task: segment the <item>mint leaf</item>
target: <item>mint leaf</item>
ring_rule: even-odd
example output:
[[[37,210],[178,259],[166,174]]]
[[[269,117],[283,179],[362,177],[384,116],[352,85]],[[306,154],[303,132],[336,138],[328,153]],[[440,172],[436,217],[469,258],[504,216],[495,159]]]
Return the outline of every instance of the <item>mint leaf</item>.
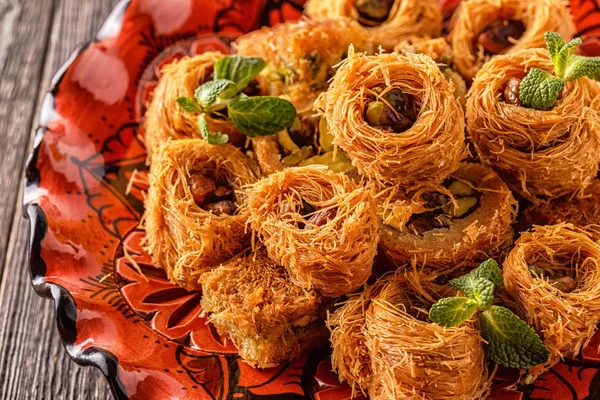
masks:
[[[476,278],[484,278],[489,280],[493,283],[498,287],[503,286],[503,282],[502,271],[498,264],[495,260],[490,258],[482,263],[474,270],[470,273]]]
[[[276,97],[264,96],[249,97],[243,94],[241,94],[228,104],[228,115],[230,119],[238,129],[248,137],[262,136],[267,135],[274,134],[286,128],[291,127],[294,122],[296,115],[296,109],[290,102]]]
[[[565,84],[564,80],[553,75],[543,70],[536,68],[532,68],[524,79],[521,81],[519,95],[519,99],[524,106],[540,110],[547,110],[552,108]]]
[[[244,57],[236,55],[223,56],[214,66],[214,71],[215,79],[223,79],[233,81],[235,84],[237,89],[236,93],[247,87],[250,82],[266,67],[266,63],[263,59],[256,57]]]
[[[549,356],[549,351],[539,337],[536,332],[517,316],[505,307],[493,305],[489,310],[485,311],[480,314],[480,321],[483,338],[488,342],[487,347],[487,351],[488,357],[493,361],[508,368],[529,368],[535,365],[546,362]]]
[[[565,71],[575,50],[576,46],[582,43],[581,38],[574,38],[567,44],[557,32],[546,32],[544,35],[548,50],[555,68],[555,72],[558,77],[563,78],[565,77]]]
[[[554,64],[556,62],[554,58],[558,56],[560,49],[566,44],[561,36],[561,35],[556,32],[546,32],[544,36],[546,42],[547,48],[551,56]]]
[[[496,288],[495,284],[489,280],[484,278],[476,278],[473,283],[473,289],[474,287],[473,296],[478,304],[478,308],[483,311],[488,309],[492,305],[494,298],[494,292]]]
[[[571,81],[583,77],[587,77],[595,80],[600,81],[600,57],[572,56],[566,69],[564,77],[565,81]]]
[[[201,107],[193,99],[186,97],[180,97],[176,99],[177,103],[183,111],[193,113],[199,113],[203,111]]]
[[[563,44],[556,56],[551,58],[555,67],[555,72],[558,77],[564,78],[566,69],[569,64],[577,45],[580,45],[582,42],[580,38],[573,38],[569,43]]]
[[[496,286],[493,282],[485,278],[476,278],[470,274],[452,280],[449,285],[458,289],[470,298],[475,299],[480,310],[487,310],[492,303],[494,298],[494,293]]]
[[[218,132],[219,133],[210,133],[209,130],[208,124],[204,116],[205,115],[200,115],[197,120],[197,126],[200,131],[202,136],[206,141],[208,143],[213,145],[217,145],[226,144],[229,140],[229,136],[226,134]]]
[[[233,97],[236,93],[236,86],[233,81],[222,79],[218,79],[216,80],[208,81],[197,88],[195,92],[195,97],[197,102],[202,108],[206,108],[213,104],[219,97],[224,98]]]
[[[488,259],[480,264],[478,267],[467,274],[451,280],[449,285],[461,291],[469,297],[477,300],[479,304],[479,308],[483,310],[487,309],[492,302],[495,288],[503,285],[502,272],[496,261],[492,259]]]
[[[440,326],[449,327],[453,327],[458,325],[472,317],[477,310],[477,303],[475,300],[463,297],[451,297],[449,298],[442,298],[437,303],[433,304],[429,312],[429,319]]]

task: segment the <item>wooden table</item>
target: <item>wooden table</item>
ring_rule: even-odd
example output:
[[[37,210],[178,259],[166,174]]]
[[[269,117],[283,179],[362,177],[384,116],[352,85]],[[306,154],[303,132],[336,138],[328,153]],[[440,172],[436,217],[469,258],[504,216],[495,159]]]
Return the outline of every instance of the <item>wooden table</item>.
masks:
[[[52,302],[38,297],[31,286],[27,265],[28,222],[22,217],[22,169],[31,146],[41,100],[54,74],[79,42],[91,39],[119,0],[0,0],[0,149],[0,265],[0,399],[106,399],[112,397],[102,374],[97,369],[80,367],[70,360],[60,341],[56,329]]]

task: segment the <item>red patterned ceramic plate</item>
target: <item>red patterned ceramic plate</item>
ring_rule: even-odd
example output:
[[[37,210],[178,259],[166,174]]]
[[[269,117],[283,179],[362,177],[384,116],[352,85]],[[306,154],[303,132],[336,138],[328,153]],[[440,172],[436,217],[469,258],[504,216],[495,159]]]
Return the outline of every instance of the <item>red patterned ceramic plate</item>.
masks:
[[[199,293],[188,292],[170,284],[163,273],[149,265],[150,259],[140,248],[142,233],[136,229],[142,212],[142,186],[128,186],[132,174],[145,171],[145,154],[139,122],[160,76],[160,67],[174,58],[216,49],[227,52],[234,37],[264,25],[301,17],[303,0],[125,0],[118,5],[94,40],[79,47],[53,80],[53,85],[45,98],[35,145],[26,169],[26,207],[31,224],[30,265],[33,284],[38,294],[55,299],[59,332],[71,357],[78,363],[101,368],[117,399],[128,399],[350,399],[350,391],[331,371],[328,348],[318,349],[291,363],[267,370],[255,370],[239,360],[234,348],[200,317]],[[600,399],[600,335],[597,335],[579,359],[561,363],[530,386],[517,386],[515,374],[502,371],[497,375],[493,399]],[[594,36],[600,29],[600,4],[595,0],[573,0],[572,5],[580,31],[590,36],[586,42],[587,50],[597,53],[600,48]],[[125,252],[134,258],[140,270],[124,257]],[[443,6],[450,8],[458,1],[449,0]]]

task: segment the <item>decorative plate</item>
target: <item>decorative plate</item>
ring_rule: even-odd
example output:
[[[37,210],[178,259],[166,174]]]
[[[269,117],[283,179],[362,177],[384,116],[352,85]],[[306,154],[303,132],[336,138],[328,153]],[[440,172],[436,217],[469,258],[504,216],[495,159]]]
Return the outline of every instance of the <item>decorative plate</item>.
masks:
[[[80,45],[54,79],[43,104],[35,144],[26,168],[25,193],[26,214],[31,223],[30,264],[33,285],[38,294],[54,299],[60,335],[70,356],[79,364],[96,366],[105,374],[116,399],[296,399],[341,400],[350,398],[350,389],[340,383],[331,370],[328,348],[318,349],[293,362],[273,369],[255,370],[240,360],[230,342],[220,336],[200,315],[199,292],[188,292],[170,284],[163,273],[151,266],[149,256],[142,251],[140,241],[144,234],[136,228],[143,211],[142,193],[145,188],[131,180],[132,174],[144,173],[146,158],[140,122],[164,64],[184,55],[213,50],[229,51],[229,44],[236,36],[259,27],[301,17],[303,0],[123,0],[112,13],[94,40]],[[578,359],[559,364],[530,386],[518,386],[515,372],[500,371],[495,381],[492,399],[600,399],[600,337],[598,333]],[[595,35],[600,34],[600,4],[595,0],[572,0],[572,8],[581,33],[587,35],[586,46],[588,53],[600,53]],[[458,0],[443,1],[446,10],[452,9]],[[124,258],[125,253],[134,258],[136,266]]]

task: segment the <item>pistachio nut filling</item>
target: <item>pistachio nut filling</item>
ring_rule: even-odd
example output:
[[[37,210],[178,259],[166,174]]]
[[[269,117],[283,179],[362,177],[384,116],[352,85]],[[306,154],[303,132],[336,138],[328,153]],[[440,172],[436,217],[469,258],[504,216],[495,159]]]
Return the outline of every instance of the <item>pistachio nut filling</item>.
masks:
[[[577,281],[573,277],[565,275],[561,276],[560,273],[562,272],[551,268],[544,268],[537,265],[528,265],[529,271],[532,277],[539,279],[547,280],[553,287],[560,291],[564,293],[569,293],[576,289],[577,285]]]
[[[372,100],[368,105],[365,112],[365,121],[370,125],[374,127],[380,127],[395,133],[401,133],[406,131],[413,125],[417,118],[418,112],[413,97],[396,88],[387,90],[381,86],[377,86],[371,90],[375,95]]]
[[[297,118],[291,128],[280,132],[277,135],[278,142],[283,153],[282,162],[286,167],[297,166],[320,165],[325,165],[335,172],[346,172],[352,169],[353,167],[350,161],[340,149],[336,149],[333,143],[334,135],[329,131],[326,119],[320,118],[317,123],[313,117]]]
[[[406,222],[402,222],[402,209],[393,205],[384,212],[383,217],[384,223],[402,232],[421,236],[425,233],[434,229],[444,228],[448,228],[454,225],[455,220],[465,218],[477,209],[481,195],[474,187],[476,186],[471,182],[464,180],[449,179],[444,184],[451,196],[447,194],[436,192],[425,192],[419,197],[422,204],[422,211],[411,215]]]

